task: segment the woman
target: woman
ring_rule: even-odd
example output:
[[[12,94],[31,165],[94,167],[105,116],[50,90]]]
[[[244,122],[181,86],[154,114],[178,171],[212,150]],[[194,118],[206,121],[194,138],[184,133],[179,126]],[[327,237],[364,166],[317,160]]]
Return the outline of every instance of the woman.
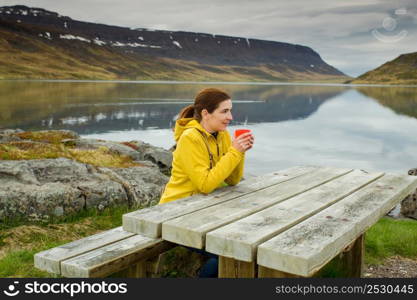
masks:
[[[183,109],[180,113],[175,126],[175,139],[177,143],[173,156],[172,171],[170,179],[166,186],[159,203],[165,203],[200,193],[207,194],[219,187],[226,185],[236,185],[242,179],[244,166],[244,153],[253,146],[254,139],[251,133],[246,133],[231,141],[230,135],[226,129],[233,118],[231,113],[232,107],[231,97],[224,91],[213,88],[201,90],[196,96],[194,104]],[[217,256],[204,251],[187,247],[191,250],[210,257],[200,271],[199,277],[217,277],[218,269],[218,260]]]
[[[174,135],[177,143],[173,156],[172,170],[170,179],[161,197],[159,204],[165,203],[193,195],[199,193],[208,194],[217,188],[226,185],[236,185],[242,179],[244,166],[244,153],[253,146],[254,139],[251,133],[246,133],[231,141],[230,135],[226,129],[233,118],[231,113],[232,107],[231,97],[224,91],[213,88],[209,88],[201,91],[197,94],[194,104],[182,109],[176,122]]]

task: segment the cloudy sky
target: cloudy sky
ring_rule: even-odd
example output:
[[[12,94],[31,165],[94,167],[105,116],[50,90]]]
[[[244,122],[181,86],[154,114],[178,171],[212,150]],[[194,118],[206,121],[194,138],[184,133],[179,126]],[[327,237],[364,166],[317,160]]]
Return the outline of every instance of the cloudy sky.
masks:
[[[386,62],[395,58],[402,53],[417,52],[417,0],[260,0],[256,1],[246,0],[115,0],[74,0],[68,1],[46,0],[33,0],[23,1],[1,0],[0,5],[4,6],[21,4],[33,7],[41,7],[78,20],[136,28],[191,31],[294,43],[308,46],[318,52],[325,61],[351,76],[357,76]]]

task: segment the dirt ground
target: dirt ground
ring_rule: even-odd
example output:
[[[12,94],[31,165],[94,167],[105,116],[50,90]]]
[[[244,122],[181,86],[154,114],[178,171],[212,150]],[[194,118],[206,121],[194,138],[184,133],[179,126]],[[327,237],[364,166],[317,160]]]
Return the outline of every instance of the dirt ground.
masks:
[[[369,265],[365,267],[364,274],[364,278],[417,278],[417,259],[411,259],[398,256],[394,256],[385,260],[382,264],[378,265]]]

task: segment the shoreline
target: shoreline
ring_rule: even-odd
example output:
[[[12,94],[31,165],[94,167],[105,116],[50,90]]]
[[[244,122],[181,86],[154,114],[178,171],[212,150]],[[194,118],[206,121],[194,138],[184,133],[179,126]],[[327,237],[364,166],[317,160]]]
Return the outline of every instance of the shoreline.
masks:
[[[183,84],[198,85],[202,84],[207,85],[257,85],[286,86],[284,85],[293,86],[299,85],[306,86],[332,86],[361,87],[363,86],[368,87],[404,87],[417,88],[417,84],[412,85],[406,84],[393,84],[371,83],[351,83],[337,82],[315,81],[279,81],[281,82],[273,81],[251,81],[247,82],[243,81],[191,81],[165,80],[95,80],[87,79],[83,80],[77,79],[0,79],[0,82],[8,82],[12,81],[27,82],[59,82],[63,83],[67,82],[82,83],[116,83],[139,84],[167,84],[178,85]]]

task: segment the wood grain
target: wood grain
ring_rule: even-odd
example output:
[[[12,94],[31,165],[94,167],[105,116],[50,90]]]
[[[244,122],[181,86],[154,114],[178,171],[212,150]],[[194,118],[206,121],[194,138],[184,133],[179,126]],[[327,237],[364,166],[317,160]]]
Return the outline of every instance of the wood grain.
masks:
[[[135,233],[154,238],[161,238],[162,223],[171,219],[185,215],[220,203],[229,201],[238,197],[256,192],[263,189],[292,179],[312,171],[319,168],[312,166],[305,166],[301,167],[295,167],[252,178],[248,180],[243,181],[236,186],[223,188],[219,189],[208,195],[200,194],[163,204],[129,213],[123,215],[123,226],[124,230]]]
[[[389,174],[384,176],[335,204],[297,225],[258,246],[257,260],[259,265],[289,273],[304,276],[309,276],[318,270],[367,230],[371,226],[417,187],[417,178],[410,176],[393,175]]]
[[[292,227],[333,204],[370,183],[383,175],[383,173],[369,173],[359,170],[354,171],[287,200],[268,208],[213,231],[209,232],[206,236],[206,251],[223,256],[225,256],[248,262],[253,261],[256,257],[256,249],[259,244]]]
[[[322,168],[290,180],[259,191],[255,194],[250,194],[204,209],[189,214],[163,223],[162,228],[162,235],[163,239],[179,244],[201,249],[205,246],[205,237],[206,233],[269,207],[290,198],[345,174],[351,171],[350,169]]]

